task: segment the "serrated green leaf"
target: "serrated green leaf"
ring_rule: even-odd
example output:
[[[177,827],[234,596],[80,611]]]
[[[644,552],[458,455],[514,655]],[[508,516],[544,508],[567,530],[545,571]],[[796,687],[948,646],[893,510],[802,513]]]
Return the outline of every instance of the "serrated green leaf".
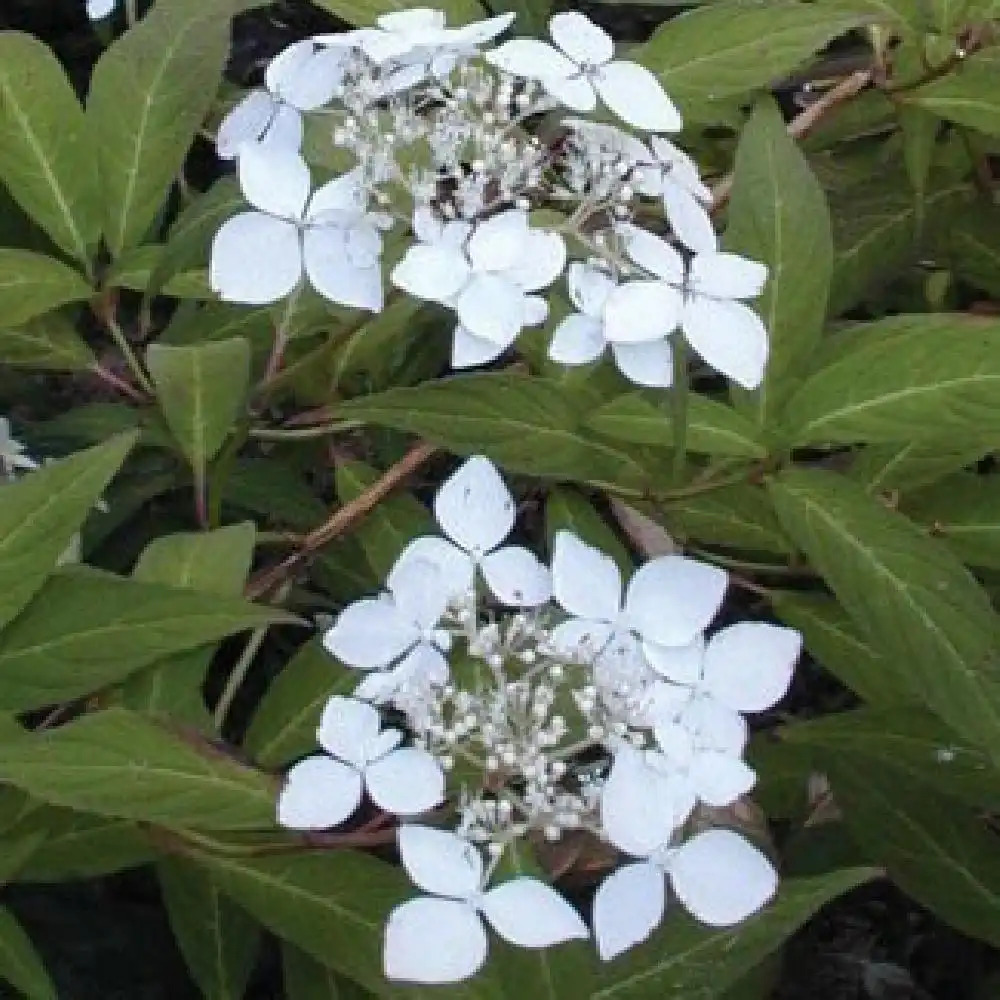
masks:
[[[825,317],[833,264],[833,243],[830,216],[823,191],[787,129],[783,117],[772,99],[761,100],[741,136],[736,155],[725,245],[730,249],[768,265],[768,282],[755,307],[767,329],[769,350],[764,380],[753,393],[737,392],[735,397],[742,412],[751,416],[760,427],[774,424],[782,405],[818,345]]]
[[[884,654],[907,669],[913,693],[952,727],[987,749],[1000,747],[1000,663],[997,659],[997,620],[986,593],[942,544],[929,538],[903,516],[890,511],[846,478],[824,471],[787,470],[770,482],[769,488],[781,523],[871,642]]]
[[[942,442],[931,440],[871,446],[861,449],[848,471],[850,478],[862,483],[869,492],[900,490],[906,491],[929,485],[960,469],[973,464],[995,448],[996,436],[980,437],[974,434],[969,442]]]
[[[362,26],[373,24],[378,16],[392,12],[411,9],[412,5],[405,0],[315,0],[316,4],[349,24]],[[477,0],[444,0],[438,9],[444,10],[447,16],[449,25],[461,25],[483,17],[484,10]]]
[[[595,440],[584,428],[585,417],[595,401],[587,392],[571,391],[555,382],[505,373],[484,373],[442,379],[411,388],[400,388],[347,401],[337,408],[338,415],[418,434],[459,454],[482,453],[510,470],[555,478],[573,479],[627,489],[640,486],[647,478],[643,468],[628,454]]]
[[[59,728],[33,734],[31,738],[4,745],[0,761],[0,777],[46,803],[169,827],[211,830],[267,829],[273,827],[276,788],[268,776],[240,765],[211,746],[197,746],[148,720],[122,709],[114,708],[85,716]]]
[[[0,328],[0,362],[7,365],[57,371],[80,371],[91,367],[95,361],[93,353],[76,331],[72,322],[61,314],[55,313],[39,317],[18,328]]]
[[[1000,296],[1000,209],[993,205],[980,203],[970,207],[968,211],[958,213],[950,220],[947,236],[950,268],[963,280],[996,296]]]
[[[686,450],[707,455],[761,458],[767,453],[754,425],[732,407],[696,393],[691,393],[688,402],[686,437]],[[668,449],[674,448],[673,423],[671,413],[662,400],[649,393],[640,391],[619,396],[601,405],[587,420],[587,426],[606,438]]]
[[[405,546],[415,537],[436,532],[434,521],[428,509],[411,495],[397,492],[378,504],[358,522],[353,534],[363,549],[370,567],[377,577],[385,578]],[[350,502],[378,480],[380,475],[376,469],[357,461],[339,463],[336,470],[337,494],[342,504]]]
[[[245,338],[238,338],[192,346],[171,346],[155,343],[147,349],[147,365],[156,388],[158,401],[168,426],[191,465],[198,483],[203,481],[207,464],[218,452],[243,409],[250,381],[250,348]]]
[[[319,639],[313,639],[301,647],[276,676],[260,701],[246,734],[243,748],[261,767],[272,769],[281,768],[303,755],[315,750],[317,743],[316,731],[323,708],[333,694],[350,694],[364,675],[340,665],[332,655],[326,652]]]
[[[784,880],[775,901],[762,912],[734,928],[726,929],[705,928],[676,910],[648,942],[638,946],[625,957],[605,966],[599,987],[588,995],[590,1000],[688,1000],[692,997],[715,998],[777,948],[824,904],[875,877],[879,872],[870,868],[854,868],[830,872],[819,877]]]
[[[922,436],[939,440],[965,441],[978,434],[1000,433],[1000,420],[995,403],[1000,383],[1000,321],[961,314],[940,313],[893,317],[871,324],[851,349],[804,381],[789,401],[783,419],[795,445],[917,440]]]
[[[87,126],[92,134],[99,157],[104,207],[106,241],[115,255],[141,240],[159,210],[186,157],[194,135],[213,102],[229,50],[229,12],[215,4],[160,4],[110,46],[95,65],[87,105]]]
[[[0,248],[0,312],[4,323],[16,327],[39,315],[71,302],[89,298],[92,293],[91,288],[78,272],[57,260],[25,250]]]
[[[206,871],[180,858],[164,858],[156,866],[167,915],[176,940],[191,973],[206,1000],[240,1000],[244,995],[260,944],[259,926],[243,910],[222,894]]]
[[[777,733],[783,742],[810,752],[816,769],[825,770],[829,767],[854,769],[858,774],[878,773],[888,768],[905,774],[907,780],[932,786],[943,795],[994,811],[1000,802],[1000,771],[988,755],[948,727],[928,711],[913,705],[901,708],[897,705],[878,709],[864,708],[785,726]]]
[[[357,984],[344,979],[332,969],[320,963],[286,941],[282,947],[282,963],[286,1000],[367,1000],[374,995]]]
[[[5,485],[0,493],[0,627],[8,622],[24,608],[55,568],[58,560],[135,443],[137,435],[133,432],[117,436],[103,444],[71,456],[29,474],[16,483]]]
[[[100,234],[100,216],[96,173],[91,140],[79,102],[58,61],[49,48],[30,35],[9,31],[0,33],[0,179],[23,210],[46,232],[56,245],[82,262],[88,262]]]
[[[0,634],[0,705],[22,711],[89,694],[163,658],[247,629],[294,619],[279,610],[233,598],[213,597],[209,601],[201,593],[139,582],[88,569],[61,569],[47,582],[29,606]]]
[[[686,117],[699,121],[712,120],[714,102],[767,86],[800,65],[832,39],[865,22],[871,16],[860,3],[849,9],[828,10],[793,0],[772,0],[764,6],[752,0],[725,0],[671,19],[657,30],[649,41],[629,54],[656,74]]]
[[[0,908],[0,977],[8,982],[30,1000],[58,1000],[54,987],[43,964],[22,927],[8,910]]]
[[[1000,68],[1000,57],[993,49],[985,49],[971,55],[947,74],[914,90],[905,96],[908,102],[937,116],[994,135],[1000,134],[1000,94],[996,85]]]
[[[1000,857],[996,850],[996,835],[988,830],[981,817],[947,797],[934,793],[926,784],[909,781],[894,767],[860,771],[838,764],[828,771],[836,800],[854,837],[876,861],[884,865],[893,881],[941,918],[969,935],[996,944],[1000,943]]]
[[[145,293],[147,298],[157,294],[183,299],[205,300],[214,299],[216,295],[210,287],[206,256],[190,269],[166,277],[161,280],[156,278],[157,272],[164,268],[165,248],[162,244],[144,244],[126,249],[106,274],[104,283],[107,287],[128,289]]]

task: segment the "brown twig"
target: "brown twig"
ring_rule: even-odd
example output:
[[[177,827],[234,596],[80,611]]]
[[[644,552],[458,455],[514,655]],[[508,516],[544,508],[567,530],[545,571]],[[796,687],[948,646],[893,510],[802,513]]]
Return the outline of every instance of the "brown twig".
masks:
[[[870,68],[856,71],[842,80],[789,122],[787,128],[788,133],[792,138],[801,139],[810,133],[822,119],[838,106],[854,98],[871,84],[874,78],[874,70]],[[713,198],[712,211],[716,212],[728,202],[733,182],[733,173],[728,173],[712,189]]]
[[[437,447],[424,441],[412,447],[399,461],[392,466],[374,483],[353,500],[343,505],[325,522],[304,537],[300,549],[276,565],[257,574],[249,582],[244,593],[248,598],[255,599],[265,595],[289,577],[315,552],[343,533],[372,510],[405,479],[426,462],[437,451]]]
[[[142,404],[148,401],[141,391],[99,363],[95,362],[91,366],[90,371],[106,384],[127,397],[134,402]]]

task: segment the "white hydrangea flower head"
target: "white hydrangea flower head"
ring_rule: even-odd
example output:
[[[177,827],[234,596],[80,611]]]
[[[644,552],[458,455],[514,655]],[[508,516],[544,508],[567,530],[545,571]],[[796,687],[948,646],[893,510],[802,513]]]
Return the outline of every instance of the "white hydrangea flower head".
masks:
[[[308,39],[289,45],[270,62],[265,72],[265,88],[252,91],[231,109],[220,124],[216,138],[217,155],[223,159],[235,159],[247,148],[263,147],[280,151],[299,152],[303,136],[303,112],[314,111],[329,103],[338,91],[343,81],[347,63],[347,48],[322,48]]]
[[[679,847],[663,844],[651,851],[638,854],[643,860],[620,867],[603,881],[595,897],[593,915],[595,936],[600,957],[609,961],[648,937],[661,921],[666,907],[666,885],[669,881],[677,900],[699,921],[710,926],[725,927],[741,922],[768,902],[777,890],[777,874],[765,855],[735,832],[724,829],[710,829],[698,834]]]
[[[673,357],[671,345],[665,336],[641,341],[616,340],[609,337],[605,316],[606,307],[619,285],[603,267],[576,261],[567,267],[567,283],[571,302],[578,311],[564,318],[555,329],[549,350],[549,358],[559,363],[572,366],[595,361],[610,347],[616,366],[627,379],[641,386],[667,388],[673,383]],[[613,332],[616,337],[632,332],[617,323]]]
[[[434,502],[435,517],[445,537],[425,536],[414,539],[402,552],[393,572],[397,572],[417,559],[435,564],[441,575],[445,593],[452,601],[465,602],[473,591],[476,571],[480,571],[489,589],[498,600],[510,606],[531,607],[543,604],[551,598],[551,575],[534,554],[522,546],[502,544],[511,532],[515,519],[514,500],[494,465],[485,456],[471,456],[441,485]]]
[[[573,11],[554,15],[549,22],[550,33],[556,46],[534,39],[517,39],[503,43],[483,57],[506,72],[531,79],[538,79],[549,93],[567,107],[577,111],[591,111],[596,108],[598,97],[625,122],[637,128],[650,131],[677,132],[682,128],[681,116],[653,73],[637,63],[614,59],[614,43],[610,36],[581,13]]]
[[[542,948],[570,940],[589,938],[589,931],[577,912],[549,886],[532,877],[516,877],[487,890],[488,875],[478,848],[451,832],[406,824],[399,829],[398,843],[403,866],[414,883],[427,894],[398,905],[389,916],[384,935],[384,970],[388,979],[427,984],[457,982],[473,976],[487,959],[488,941],[484,921],[503,939],[519,947]]]
[[[378,711],[366,702],[334,695],[325,706],[317,732],[318,740],[328,755],[315,755],[300,761],[289,770],[278,798],[278,823],[288,828],[302,830],[328,829],[341,823],[356,811],[366,790],[374,803],[384,811],[403,816],[420,814],[439,804],[444,796],[445,778],[436,759],[420,747],[400,747],[404,733],[395,729],[382,729]]]
[[[701,663],[700,634],[720,609],[727,585],[727,575],[717,568],[675,554],[651,560],[634,573],[623,595],[621,575],[613,560],[565,530],[555,536],[552,565],[554,599],[571,617],[553,630],[552,640],[556,647],[568,653],[588,649],[596,652],[597,659],[610,658],[629,663],[645,663],[662,678],[683,684],[697,679]]]
[[[560,234],[530,227],[526,210],[515,208],[504,211],[475,226],[466,238],[459,222],[443,226],[436,239],[413,246],[391,273],[393,283],[415,297],[439,303],[455,310],[459,321],[454,333],[452,364],[456,369],[493,361],[509,348],[523,328],[544,322],[549,308],[545,299],[534,294],[552,283],[563,271],[566,261],[565,244]],[[421,232],[432,235],[424,225]]]
[[[255,210],[236,215],[223,224],[213,240],[210,268],[211,287],[226,301],[261,305],[276,302],[291,293],[304,278],[326,299],[346,306],[378,312],[382,309],[381,232],[391,226],[391,220],[382,214],[369,212],[362,168],[357,168],[326,183],[310,195],[311,184],[309,168],[298,153],[245,148],[239,160],[239,175],[242,192]]]
[[[629,258],[652,277],[648,280],[626,282],[606,308],[605,321],[612,336],[651,340],[667,335],[679,327],[688,343],[712,367],[746,389],[756,388],[762,380],[768,355],[768,332],[759,317],[744,301],[759,296],[767,280],[767,268],[762,264],[731,252],[710,251],[695,254],[687,264],[679,252],[665,240],[629,222],[618,227]]]

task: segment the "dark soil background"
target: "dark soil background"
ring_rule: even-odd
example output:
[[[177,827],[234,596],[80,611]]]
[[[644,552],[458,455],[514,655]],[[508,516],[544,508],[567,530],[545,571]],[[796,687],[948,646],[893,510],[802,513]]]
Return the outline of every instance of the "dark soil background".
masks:
[[[781,962],[767,962],[747,984],[726,995],[727,1000],[999,1000],[1000,962],[997,952],[948,928],[885,881],[862,888],[827,907],[791,941]],[[44,956],[63,1000],[197,1000],[201,995],[189,977],[175,945],[161,905],[155,877],[144,869],[92,881],[51,886],[14,886],[4,891],[4,900],[21,919]],[[84,12],[84,0],[0,0],[0,29],[28,30],[54,47],[82,93],[102,45]],[[286,0],[236,20],[229,76],[232,82],[243,85],[256,83],[267,60],[289,42],[319,31],[337,29],[338,23],[302,0]],[[670,0],[655,6],[584,5],[587,11],[619,39],[643,39],[661,21],[684,8]],[[851,697],[815,664],[804,664],[785,707],[794,713],[813,714],[848,707]],[[277,943],[267,939],[247,995],[248,1000],[278,1000],[283,995]],[[798,865],[821,864],[831,858],[854,864],[857,854],[844,855],[843,832],[838,825],[825,844],[822,828],[797,843]],[[208,149],[195,150],[192,177],[207,184],[219,168]],[[794,105],[791,89],[778,87],[778,96],[789,110]],[[0,998],[15,996],[0,983]]]

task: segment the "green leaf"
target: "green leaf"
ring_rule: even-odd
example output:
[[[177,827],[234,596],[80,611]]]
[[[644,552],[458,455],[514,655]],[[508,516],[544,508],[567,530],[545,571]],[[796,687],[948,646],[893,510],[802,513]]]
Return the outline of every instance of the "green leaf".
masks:
[[[956,441],[940,442],[933,439],[871,446],[861,449],[848,472],[850,477],[863,484],[868,492],[915,489],[931,484],[958,470],[975,463],[995,448],[995,436],[974,436],[968,441]]]
[[[59,571],[50,579],[27,609],[0,634],[0,705],[22,711],[76,698],[103,688],[160,659],[253,627],[296,620],[278,609],[257,605],[235,598],[211,597],[197,592],[137,582],[89,569],[76,568]]]
[[[412,888],[402,871],[359,851],[343,849],[321,853],[253,858],[199,855],[197,859],[212,874],[219,886],[277,936],[303,950],[308,955],[382,997],[418,1000],[440,995],[471,1000],[504,1000],[487,972],[444,993],[439,986],[434,991],[388,985],[382,973],[382,942],[384,921],[393,907],[412,895]]]
[[[912,91],[905,98],[912,104],[945,119],[994,135],[1000,134],[1000,96],[996,84],[1000,68],[1000,57],[995,50],[986,49],[973,54],[944,76]]]
[[[24,608],[55,568],[58,560],[123,462],[138,436],[134,432],[116,436],[103,444],[76,454],[31,473],[15,483],[6,485],[0,493],[0,627],[8,622]]]
[[[82,262],[88,262],[99,238],[100,226],[96,172],[89,134],[80,104],[60,65],[50,49],[30,35],[9,31],[0,33],[0,179],[23,210],[46,232],[56,245]]]
[[[860,3],[852,9],[827,10],[793,0],[771,0],[764,6],[752,0],[724,0],[666,21],[647,42],[629,54],[655,73],[686,116],[698,121],[711,120],[714,102],[765,87],[800,65],[834,38],[870,19]]]
[[[629,552],[605,520],[586,497],[574,490],[558,488],[549,492],[545,505],[545,530],[550,554],[554,537],[558,530],[569,530],[588,544],[598,548],[607,555],[613,558],[624,578],[630,576],[634,567]]]
[[[58,728],[34,734],[31,738],[4,745],[0,761],[0,778],[48,803],[80,810],[176,828],[192,827],[207,830],[267,829],[273,827],[276,789],[268,776],[238,764],[210,745],[195,744],[142,717],[122,709],[114,708],[85,716]]]
[[[259,950],[260,936],[258,924],[220,891],[203,869],[179,858],[165,858],[157,864],[157,872],[170,925],[186,963],[206,1000],[242,1000]]]
[[[1000,418],[995,403],[1000,383],[1000,321],[961,314],[938,313],[896,316],[869,324],[847,351],[803,382],[789,401],[783,420],[796,445],[918,440],[922,437],[963,442],[974,436],[1000,431]]]
[[[736,392],[742,411],[751,415],[759,426],[772,426],[790,389],[795,385],[819,342],[824,321],[833,266],[833,243],[830,218],[825,196],[808,163],[787,131],[783,116],[770,98],[759,102],[741,136],[736,155],[725,243],[727,248],[766,264],[770,275],[756,308],[768,331],[769,354],[764,381],[754,393]]]
[[[148,368],[156,387],[158,400],[168,426],[191,465],[197,482],[203,482],[207,464],[218,452],[243,409],[250,380],[250,348],[245,338],[238,338],[192,346],[149,345],[146,356]]]
[[[358,985],[342,978],[333,969],[323,965],[286,941],[282,947],[282,953],[285,994],[288,1000],[366,1000],[374,995]]]
[[[65,316],[58,312],[37,318],[18,328],[0,328],[0,362],[7,365],[58,371],[80,371],[91,367],[95,361],[94,355],[77,332],[73,323]]]
[[[977,203],[967,211],[954,215],[950,221],[947,237],[950,268],[961,278],[976,287],[1000,297],[1000,208],[988,203]]]
[[[338,415],[421,435],[459,454],[482,453],[510,470],[551,477],[577,480],[629,489],[645,482],[644,469],[629,455],[595,440],[584,428],[585,417],[596,401],[588,392],[570,391],[556,382],[506,373],[484,373],[448,378],[350,400],[338,406]]]
[[[4,979],[30,1000],[58,1000],[54,987],[42,963],[25,932],[8,910],[0,908],[0,978]]]
[[[606,966],[598,988],[589,994],[589,1000],[688,1000],[692,997],[714,998],[752,969],[765,957],[776,949],[826,903],[875,877],[878,871],[867,868],[853,868],[830,872],[819,877],[783,880],[778,896],[763,912],[730,929],[716,929],[704,927],[680,912],[679,906],[649,941],[636,947],[628,956]]]
[[[997,622],[986,593],[942,544],[928,537],[901,515],[891,512],[849,480],[825,471],[786,470],[769,484],[779,519],[832,590],[851,617],[883,655],[904,666],[911,679],[911,690],[950,726],[986,748],[997,748],[1000,735],[1000,681],[996,657]]]
[[[411,9],[413,5],[405,0],[314,0],[317,5],[352,25],[371,25],[382,14]],[[438,8],[446,12],[449,25],[461,25],[483,17],[484,13],[483,7],[475,0],[444,0]]]
[[[943,540],[960,559],[971,565],[1000,569],[1000,476],[959,473],[944,480],[935,486],[910,496],[904,506],[905,511],[912,519],[929,526],[933,535]]]
[[[427,508],[410,494],[398,493],[382,501],[359,521],[353,533],[364,550],[368,563],[378,578],[385,577],[406,545],[417,536],[435,533],[434,521]],[[361,462],[352,461],[339,464],[336,471],[337,493],[342,505],[352,501],[380,478],[380,472]]]
[[[940,794],[994,811],[1000,802],[1000,771],[989,755],[952,730],[930,713],[916,706],[878,708],[864,708],[786,726],[777,731],[781,741],[809,752],[817,770],[847,768],[861,775],[884,772],[886,768],[905,774],[906,780],[933,786]]]
[[[50,257],[24,250],[0,248],[0,312],[6,325],[17,326],[40,314],[57,308],[66,303],[89,298],[92,293],[90,287],[77,271]]]
[[[818,663],[870,705],[893,706],[912,699],[910,677],[894,667],[894,661],[880,653],[875,644],[867,639],[837,602],[823,594],[772,591],[770,597],[774,611],[783,622],[799,630],[809,653]]]
[[[161,280],[156,275],[164,268],[165,250],[163,244],[144,244],[126,249],[105,275],[104,282],[107,287],[120,288],[144,292],[147,299],[158,293],[177,298],[207,300],[216,297],[209,283],[208,269],[204,266],[207,260],[207,256],[190,269]]]
[[[160,4],[105,51],[94,69],[87,105],[87,128],[91,130],[99,157],[107,243],[115,256],[144,237],[180,170],[196,132],[214,101],[229,47],[229,12],[218,5],[195,3]]]
[[[686,447],[691,452],[719,456],[762,458],[767,453],[753,424],[732,407],[696,393],[691,393],[688,401]],[[587,420],[587,427],[610,439],[668,449],[674,448],[672,417],[661,396],[639,391],[619,396],[601,405]]]
[[[873,858],[886,867],[891,878],[906,892],[931,909],[937,916],[968,935],[1000,945],[1000,857],[996,849],[996,834],[989,832],[983,820],[971,810],[957,805],[953,799],[932,793],[925,783],[908,782],[895,768],[859,771],[839,764],[829,774],[836,799],[851,833]]]
[[[313,639],[301,647],[274,678],[259,704],[245,736],[243,748],[262,768],[281,769],[297,758],[315,750],[317,743],[316,731],[323,708],[333,694],[349,694],[359,683],[362,675],[357,671],[341,666],[333,656],[325,651],[320,639]]]

